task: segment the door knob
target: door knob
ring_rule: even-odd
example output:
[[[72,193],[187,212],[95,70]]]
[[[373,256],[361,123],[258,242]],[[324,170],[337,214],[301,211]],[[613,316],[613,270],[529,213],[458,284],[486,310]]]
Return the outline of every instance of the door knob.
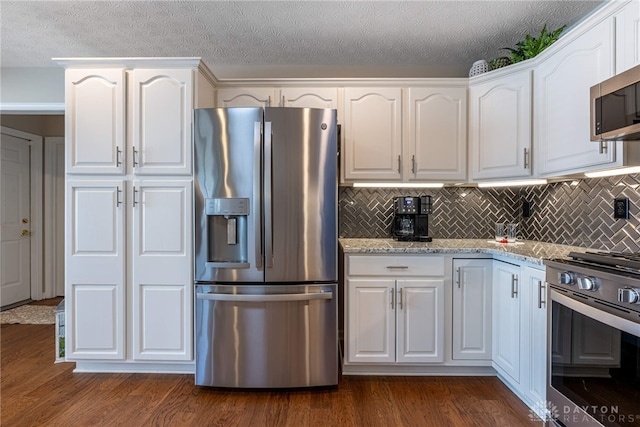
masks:
[[[30,230],[24,229],[21,232],[21,237],[29,236],[31,234]]]
[[[22,218],[22,222],[23,224],[27,224],[29,222],[28,218]]]

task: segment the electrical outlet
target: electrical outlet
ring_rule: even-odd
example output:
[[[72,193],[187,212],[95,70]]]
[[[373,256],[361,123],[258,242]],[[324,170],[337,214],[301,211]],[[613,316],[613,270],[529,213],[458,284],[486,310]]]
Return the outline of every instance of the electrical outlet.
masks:
[[[629,198],[619,198],[614,200],[614,219],[629,219]]]
[[[527,218],[531,216],[531,202],[527,201],[523,201],[522,210],[522,216],[525,218]]]

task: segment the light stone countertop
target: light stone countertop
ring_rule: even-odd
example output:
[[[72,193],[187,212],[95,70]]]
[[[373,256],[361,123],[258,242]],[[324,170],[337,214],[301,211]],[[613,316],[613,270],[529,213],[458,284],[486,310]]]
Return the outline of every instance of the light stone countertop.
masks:
[[[388,238],[340,238],[339,242],[345,253],[350,254],[442,254],[475,254],[482,253],[500,256],[534,264],[543,265],[543,259],[566,257],[570,252],[586,252],[588,248],[532,241],[520,241],[510,244],[497,243],[486,239],[435,239],[431,242],[401,242]]]

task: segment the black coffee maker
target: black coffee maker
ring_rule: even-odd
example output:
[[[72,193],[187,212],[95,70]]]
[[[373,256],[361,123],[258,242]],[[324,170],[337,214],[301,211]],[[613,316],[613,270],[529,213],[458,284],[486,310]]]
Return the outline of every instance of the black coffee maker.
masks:
[[[394,198],[394,216],[392,228],[392,234],[394,239],[401,241],[414,241],[431,242],[432,238],[428,236],[428,214],[432,212],[432,205],[431,196],[424,195],[419,197],[407,196],[403,196]]]

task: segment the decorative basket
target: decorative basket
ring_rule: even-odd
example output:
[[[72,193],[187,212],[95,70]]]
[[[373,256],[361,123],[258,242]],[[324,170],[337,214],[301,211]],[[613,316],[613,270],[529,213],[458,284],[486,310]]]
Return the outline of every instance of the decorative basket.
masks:
[[[486,72],[490,69],[486,60],[478,60],[473,63],[471,68],[469,72],[469,77],[475,76]]]

